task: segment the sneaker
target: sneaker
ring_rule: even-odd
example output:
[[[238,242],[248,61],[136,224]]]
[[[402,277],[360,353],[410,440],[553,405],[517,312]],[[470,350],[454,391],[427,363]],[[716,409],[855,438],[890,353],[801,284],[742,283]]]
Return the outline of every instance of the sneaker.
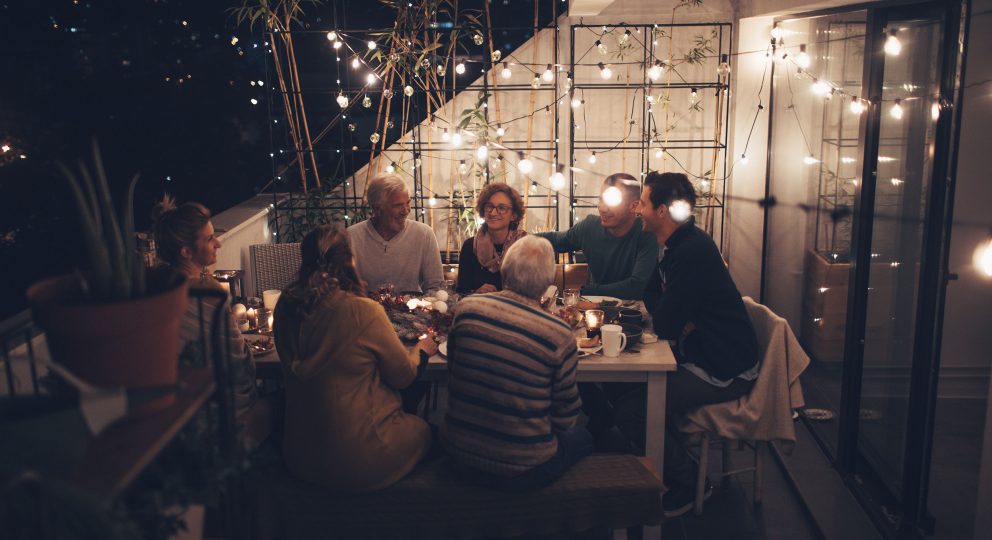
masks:
[[[694,487],[686,487],[675,485],[663,495],[663,510],[665,518],[673,518],[678,517],[688,512],[693,508],[695,500],[695,491]],[[711,497],[713,490],[713,484],[706,478],[705,483],[703,499],[707,500]]]

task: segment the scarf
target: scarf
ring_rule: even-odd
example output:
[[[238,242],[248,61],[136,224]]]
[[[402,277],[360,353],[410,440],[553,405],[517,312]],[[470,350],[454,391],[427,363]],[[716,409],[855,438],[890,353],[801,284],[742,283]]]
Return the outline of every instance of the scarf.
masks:
[[[510,229],[504,243],[502,252],[497,253],[492,238],[489,233],[487,227],[482,227],[473,239],[473,248],[476,256],[481,266],[485,268],[490,272],[495,273],[499,271],[503,255],[507,251],[514,241],[526,235],[525,231],[518,229]]]

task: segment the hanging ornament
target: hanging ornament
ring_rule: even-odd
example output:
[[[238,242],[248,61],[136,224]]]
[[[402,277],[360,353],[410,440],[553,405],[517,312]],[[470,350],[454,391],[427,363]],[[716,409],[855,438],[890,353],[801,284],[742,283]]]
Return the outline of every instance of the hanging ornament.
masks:
[[[337,103],[342,109],[348,106],[349,98],[342,93],[344,92],[340,92],[336,98]]]
[[[404,95],[408,97],[412,96],[414,92],[414,88],[410,85],[406,85],[404,88]]]
[[[492,62],[495,63],[500,61],[502,57],[502,52],[498,49],[496,49],[492,51],[491,58]]]
[[[373,144],[377,144],[380,140],[381,139],[380,135],[376,132],[375,132],[370,135],[370,140]]]
[[[475,33],[472,38],[473,42],[477,45],[482,45],[484,42],[484,36],[480,33]]]
[[[372,104],[371,98],[367,95],[363,97],[362,103],[363,107],[368,108],[370,108]]]

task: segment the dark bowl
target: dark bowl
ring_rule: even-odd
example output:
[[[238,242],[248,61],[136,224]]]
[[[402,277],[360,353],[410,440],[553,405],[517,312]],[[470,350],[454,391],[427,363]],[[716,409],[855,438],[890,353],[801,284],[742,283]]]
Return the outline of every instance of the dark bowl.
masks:
[[[619,322],[622,324],[630,324],[640,326],[642,326],[644,320],[643,315],[640,310],[628,308],[622,308],[619,312]]]
[[[625,323],[621,323],[622,331],[627,337],[627,341],[626,348],[631,348],[640,342],[643,330],[640,325],[637,325]]]

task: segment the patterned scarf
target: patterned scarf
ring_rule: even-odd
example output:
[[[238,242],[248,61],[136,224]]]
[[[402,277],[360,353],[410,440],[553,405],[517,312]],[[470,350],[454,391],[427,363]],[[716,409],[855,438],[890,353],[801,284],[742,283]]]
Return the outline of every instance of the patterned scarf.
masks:
[[[527,234],[525,231],[518,229],[510,229],[504,242],[502,251],[497,253],[493,240],[488,231],[488,227],[482,227],[475,236],[473,242],[473,248],[480,265],[489,271],[495,273],[499,271],[503,255],[509,249],[513,242]]]

